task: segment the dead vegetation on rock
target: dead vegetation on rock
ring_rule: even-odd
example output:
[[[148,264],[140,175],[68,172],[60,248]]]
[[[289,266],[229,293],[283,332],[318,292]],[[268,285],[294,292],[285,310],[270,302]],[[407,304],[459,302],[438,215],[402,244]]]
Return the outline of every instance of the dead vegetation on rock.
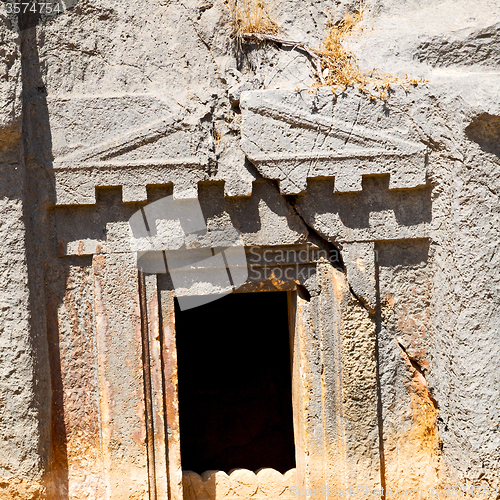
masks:
[[[321,58],[321,65],[326,84],[331,86],[335,90],[339,89],[343,91],[351,86],[355,86],[361,91],[369,94],[370,98],[377,98],[386,99],[391,85],[397,82],[399,78],[384,74],[374,70],[367,72],[360,70],[357,63],[356,54],[344,46],[345,40],[355,35],[355,29],[363,30],[358,27],[363,17],[364,6],[360,5],[354,13],[348,13],[339,22],[334,23],[329,19],[327,31],[320,54]]]
[[[279,32],[279,25],[275,20],[276,15],[274,2],[267,0],[223,0],[222,5],[222,9],[226,21],[233,29],[238,39],[244,39],[244,34],[251,33],[265,35],[273,35]]]
[[[223,0],[223,10],[227,23],[233,28],[235,36],[241,41],[247,41],[268,42],[290,46],[307,54],[314,64],[318,81],[317,86],[330,86],[333,92],[344,91],[350,87],[354,87],[366,94],[372,99],[387,99],[390,91],[391,85],[398,84],[406,89],[408,85],[417,85],[426,81],[422,79],[412,79],[407,76],[403,79],[372,69],[368,71],[359,70],[355,53],[345,47],[345,41],[363,31],[360,26],[365,8],[364,4],[360,3],[353,13],[348,13],[338,22],[328,21],[326,32],[322,47],[315,48],[302,41],[288,39],[284,36],[276,19],[276,3],[268,0]]]

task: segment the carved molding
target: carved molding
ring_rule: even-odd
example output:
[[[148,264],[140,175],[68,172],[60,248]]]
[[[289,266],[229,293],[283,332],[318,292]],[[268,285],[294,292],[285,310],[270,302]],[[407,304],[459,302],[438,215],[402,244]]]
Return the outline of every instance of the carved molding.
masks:
[[[292,469],[283,474],[273,469],[265,468],[255,473],[245,469],[237,469],[228,474],[222,471],[207,471],[200,475],[191,471],[183,471],[183,487],[185,500],[247,500],[251,499],[268,500],[275,500],[279,498],[289,498],[291,494],[290,488],[296,487],[296,469]]]
[[[208,158],[198,151],[201,138],[200,131],[188,123],[185,110],[173,101],[152,95],[134,95],[100,96],[91,95],[52,98],[48,103],[54,160],[52,165],[55,181],[56,205],[75,205],[96,204],[95,187],[122,186],[123,202],[147,201],[146,185],[173,183],[175,197],[181,199],[197,198],[198,182],[209,179]]]
[[[363,175],[390,174],[389,189],[410,189],[424,186],[426,182],[426,148],[419,139],[418,132],[408,115],[394,108],[388,112],[383,103],[368,104],[361,99],[347,98],[343,100],[324,90],[315,93],[269,90],[261,91],[243,92],[240,103],[243,117],[242,128],[242,149],[264,177],[279,181],[282,194],[293,195],[302,193],[307,188],[307,178],[335,177],[334,193],[361,192]]]

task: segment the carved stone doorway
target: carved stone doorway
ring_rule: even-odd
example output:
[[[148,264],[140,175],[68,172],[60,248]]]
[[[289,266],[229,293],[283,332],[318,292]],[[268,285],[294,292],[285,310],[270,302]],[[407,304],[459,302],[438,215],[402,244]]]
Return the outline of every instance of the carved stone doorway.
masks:
[[[295,453],[293,431],[292,400],[289,336],[286,291],[261,293],[230,294],[196,308],[181,311],[176,302],[176,341],[179,376],[179,405],[182,467],[200,474],[207,470],[222,470],[228,473],[234,469],[243,468],[256,471],[262,468],[272,468],[284,473],[295,467]]]
[[[292,494],[305,494],[307,489],[318,489],[329,492],[362,483],[372,488],[380,485],[378,446],[375,348],[375,329],[365,310],[354,303],[343,274],[324,259],[306,264],[314,271],[313,280],[316,284],[312,294],[305,293],[298,280],[270,280],[252,283],[240,291],[286,291],[291,344],[293,426],[297,468],[284,474],[268,468],[256,472],[242,469],[228,473],[220,471],[205,471],[201,476],[193,472],[183,472],[180,439],[175,300],[167,275],[147,275],[139,278],[145,351],[145,368],[146,426],[148,430],[148,464],[151,498],[167,498],[171,500],[266,499],[287,498]],[[353,364],[349,358],[354,353],[358,361]],[[363,439],[364,449],[360,451],[358,442]],[[357,383],[359,369],[364,372]]]

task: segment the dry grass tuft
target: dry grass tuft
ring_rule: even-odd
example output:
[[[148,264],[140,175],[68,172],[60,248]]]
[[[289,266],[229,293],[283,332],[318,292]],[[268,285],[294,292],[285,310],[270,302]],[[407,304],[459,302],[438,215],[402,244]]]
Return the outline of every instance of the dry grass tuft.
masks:
[[[416,85],[426,80],[409,79],[407,76],[402,80],[396,77],[373,70],[366,72],[361,71],[358,66],[355,54],[344,46],[346,39],[355,35],[355,31],[360,29],[359,23],[363,20],[364,5],[362,0],[355,12],[346,14],[342,20],[336,23],[329,21],[326,35],[322,47],[318,49],[310,46],[305,42],[287,39],[277,35],[280,29],[278,23],[274,20],[276,0],[220,0],[226,23],[232,27],[239,41],[253,41],[274,43],[291,46],[306,53],[314,64],[320,86],[330,85],[334,93],[339,90],[344,91],[351,86],[357,87],[360,91],[368,94],[371,99],[387,99],[392,84],[398,84],[407,90],[407,85]]]
[[[335,23],[329,22],[326,36],[321,49],[317,51],[321,58],[321,64],[322,74],[319,78],[322,84],[330,85],[334,92],[338,89],[343,91],[351,86],[355,86],[361,91],[369,94],[370,99],[387,99],[392,84],[398,84],[407,90],[408,85],[417,85],[427,80],[421,79],[411,79],[406,75],[404,79],[382,73],[375,69],[365,72],[359,69],[355,54],[343,46],[346,39],[356,35],[355,30],[363,31],[359,24],[363,18],[364,5],[362,1],[354,13],[349,13],[339,22]]]
[[[247,33],[266,35],[273,35],[279,32],[279,24],[274,20],[275,14],[275,2],[267,0],[222,0],[222,9],[226,18],[226,22],[233,28],[237,38],[241,39],[243,34],[249,34]]]
[[[377,98],[386,99],[390,88],[391,84],[398,82],[398,78],[390,75],[383,74],[375,70],[364,72],[358,68],[356,57],[354,53],[344,47],[343,42],[348,38],[354,36],[355,32],[363,18],[364,7],[362,3],[353,14],[348,13],[340,22],[335,23],[329,22],[328,29],[322,48],[318,52],[321,57],[321,65],[323,73],[323,77],[328,85],[332,86],[333,90],[340,88],[342,91],[351,86],[356,86],[360,91],[368,93],[371,98]]]

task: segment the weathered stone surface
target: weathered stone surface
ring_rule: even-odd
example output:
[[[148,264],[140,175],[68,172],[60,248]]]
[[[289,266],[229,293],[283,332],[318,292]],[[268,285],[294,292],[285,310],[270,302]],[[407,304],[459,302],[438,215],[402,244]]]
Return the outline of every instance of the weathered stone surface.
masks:
[[[413,188],[425,185],[426,173],[426,147],[420,140],[418,131],[409,117],[398,109],[380,101],[375,103],[354,93],[336,99],[328,87],[315,92],[258,91],[243,94],[241,105],[243,114],[242,133],[242,148],[264,177],[279,180],[281,193],[286,194],[299,194],[305,190],[309,178],[335,178],[334,191],[338,193],[362,191],[362,176],[390,174],[389,189]]]
[[[146,496],[148,491],[147,426],[144,408],[146,404],[143,365],[140,301],[138,294],[134,293],[138,278],[133,255],[100,255],[93,258],[95,334],[95,360],[99,399],[101,441],[100,446],[102,465],[102,477],[105,487],[105,494],[108,498],[117,499],[128,497],[142,498]],[[79,497],[77,493],[71,496]]]
[[[195,500],[199,499],[214,500],[221,499],[242,500],[246,499],[273,500],[280,498],[288,498],[293,491],[297,494],[295,483],[295,468],[282,475],[273,469],[262,469],[256,473],[243,469],[236,469],[228,475],[221,471],[210,471],[201,476],[191,471],[183,471],[183,482],[185,494],[185,500]]]
[[[351,291],[363,300],[365,306],[372,313],[376,311],[377,301],[375,266],[376,255],[373,242],[355,242],[343,244],[342,249],[343,260],[347,275],[348,280],[352,289]]]
[[[13,498],[41,498],[46,491],[44,477],[47,446],[46,422],[48,418],[46,377],[39,356],[47,357],[46,345],[37,334],[34,317],[37,307],[33,303],[36,297],[33,282],[33,262],[30,258],[30,248],[29,197],[27,193],[27,177],[21,137],[22,119],[21,41],[18,33],[5,14],[5,4],[0,5],[0,275],[0,498],[7,500]]]
[[[95,187],[122,186],[122,197],[124,202],[146,201],[146,184],[174,184],[174,198],[197,198],[197,182],[207,179],[208,157],[197,151],[204,138],[203,134],[187,124],[184,110],[173,101],[152,96],[131,96],[102,96],[50,99],[48,103],[54,160],[56,205],[95,204]]]
[[[5,13],[6,9],[6,5],[0,5],[0,12],[2,16],[2,21],[0,25],[0,43],[2,48],[0,54],[0,101],[2,104],[0,111],[0,138],[3,151],[9,143],[18,140],[21,127],[22,113],[22,106],[21,93],[22,89],[21,70],[20,47],[20,36],[12,22],[7,17]]]
[[[449,67],[457,66],[458,71],[446,72],[451,88],[455,85],[453,81],[461,71],[471,73],[470,66],[481,65],[483,70],[495,65],[495,50],[498,46],[495,22],[499,13],[499,5],[496,1],[484,0],[473,7],[465,1],[447,1],[436,4],[423,0],[414,0],[407,2],[389,0],[374,2],[364,16],[366,27],[365,34],[357,38],[352,46],[355,48],[361,68],[368,69],[375,66],[382,71],[389,71],[416,77],[415,71],[423,72],[426,78],[440,74],[431,70],[433,66]],[[489,50],[481,49],[488,39]]]
[[[475,30],[466,28],[445,36],[436,36],[427,41],[421,43],[417,50],[416,59],[420,61],[425,62],[435,67],[446,67],[456,65],[481,65],[495,67],[499,65],[500,61],[497,49],[500,45],[500,26],[498,23],[490,26],[480,28]]]
[[[193,0],[126,4],[115,0],[81,0],[72,10],[20,34],[4,15],[0,21],[0,248],[2,353],[0,367],[0,498],[144,499],[152,483],[161,496],[170,487],[171,499],[182,500],[181,470],[175,414],[175,367],[170,366],[166,415],[154,415],[156,451],[167,454],[153,464],[147,452],[143,372],[150,362],[154,411],[161,413],[161,365],[176,336],[170,317],[170,345],[161,355],[159,318],[150,281],[146,308],[140,306],[127,220],[146,203],[173,193],[177,198],[200,199],[210,232],[227,231],[237,226],[247,249],[259,247],[258,257],[307,248],[341,250],[346,274],[325,263],[319,273],[314,258],[307,262],[308,278],[255,280],[242,290],[297,289],[306,348],[328,364],[311,366],[303,375],[317,384],[309,396],[319,402],[310,422],[324,422],[307,438],[318,446],[306,469],[299,463],[297,481],[312,485],[337,475],[339,485],[402,488],[452,485],[498,487],[500,395],[497,374],[500,368],[498,247],[500,222],[500,103],[498,1],[368,0],[363,33],[349,41],[362,69],[377,69],[429,82],[403,89],[394,85],[387,102],[373,101],[352,88],[334,95],[329,88],[309,89],[314,82],[314,66],[297,47],[272,44],[239,44],[218,5]],[[277,19],[287,37],[320,47],[328,17],[337,22],[355,6],[352,1],[282,1],[275,6]],[[284,496],[276,473],[239,472],[231,474],[208,472],[202,477],[185,474],[192,498],[230,498],[237,482],[244,498]],[[158,222],[159,246],[177,245],[178,228],[166,219]],[[336,275],[343,299],[341,312],[327,313],[339,297],[324,283],[327,273]],[[142,351],[144,340],[137,336],[146,310],[149,320],[150,361]],[[163,416],[168,426],[164,437],[159,430]],[[172,303],[161,314],[172,316]],[[156,484],[147,471],[157,472]]]

